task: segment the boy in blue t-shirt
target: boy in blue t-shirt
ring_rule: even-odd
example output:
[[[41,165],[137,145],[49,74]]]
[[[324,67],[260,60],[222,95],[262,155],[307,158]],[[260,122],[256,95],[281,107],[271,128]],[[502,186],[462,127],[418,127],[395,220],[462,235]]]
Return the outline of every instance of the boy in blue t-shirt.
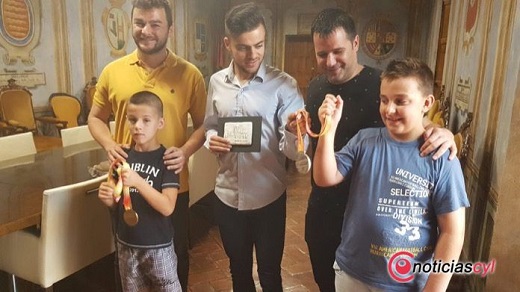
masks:
[[[163,157],[166,148],[158,142],[157,132],[164,127],[163,106],[159,97],[150,91],[142,91],[135,94],[129,99],[126,109],[128,127],[132,137],[133,145],[129,150],[126,162],[129,167],[121,167],[120,176],[123,186],[128,188],[121,195],[121,199],[115,200],[114,194],[117,187],[112,183],[107,182],[101,183],[98,196],[100,200],[114,211],[114,227],[116,234],[116,240],[119,269],[123,291],[167,291],[182,292],[177,273],[177,258],[174,251],[173,238],[173,227],[169,216],[174,212],[179,186],[179,176],[166,168]]]
[[[448,153],[434,161],[432,156],[420,157],[420,149],[424,132],[423,117],[433,104],[433,74],[426,64],[416,59],[408,58],[391,62],[381,76],[380,113],[386,128],[374,128],[362,130],[341,150],[334,154],[334,137],[343,107],[343,101],[340,96],[327,95],[319,110],[319,117],[322,124],[330,122],[330,130],[319,139],[314,159],[313,175],[316,183],[321,186],[333,186],[350,176],[350,195],[343,222],[341,242],[336,252],[336,291],[445,291],[449,283],[452,273],[413,273],[412,267],[417,263],[450,263],[458,261],[463,244],[465,224],[465,209],[469,204],[465,190],[463,175],[458,160],[448,161]]]

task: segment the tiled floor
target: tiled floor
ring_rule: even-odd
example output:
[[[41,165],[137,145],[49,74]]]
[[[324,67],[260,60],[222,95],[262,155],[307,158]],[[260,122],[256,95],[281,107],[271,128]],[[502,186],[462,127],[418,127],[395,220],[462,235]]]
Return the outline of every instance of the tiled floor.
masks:
[[[203,201],[193,209],[192,224],[192,232],[196,239],[190,251],[190,269],[189,288],[191,292],[231,291],[231,281],[229,271],[229,262],[223,249],[217,227],[211,224],[210,207]],[[282,274],[284,291],[300,292],[307,291],[319,291],[313,280],[307,249],[304,239],[304,220],[309,190],[309,175],[300,175],[294,171],[290,171],[288,191],[286,240],[282,265]],[[112,257],[109,256],[87,268],[55,284],[54,292],[72,291],[77,292],[84,291],[109,292],[114,291]],[[18,279],[18,292],[35,291],[43,291],[43,289],[20,279]],[[4,273],[0,273],[0,291],[8,291],[8,276]],[[257,290],[261,291],[256,273],[255,280],[257,284]]]
[[[309,190],[309,179],[308,175],[303,176],[291,171],[289,182],[287,208],[286,235],[284,254],[282,262],[282,275],[284,291],[319,291],[313,279],[307,248],[304,238],[304,221]],[[229,271],[229,261],[223,249],[217,227],[213,226],[202,240],[194,245],[190,252],[191,261],[190,268],[190,292],[231,291],[231,281]],[[257,287],[257,291],[261,291],[256,272],[254,276]]]

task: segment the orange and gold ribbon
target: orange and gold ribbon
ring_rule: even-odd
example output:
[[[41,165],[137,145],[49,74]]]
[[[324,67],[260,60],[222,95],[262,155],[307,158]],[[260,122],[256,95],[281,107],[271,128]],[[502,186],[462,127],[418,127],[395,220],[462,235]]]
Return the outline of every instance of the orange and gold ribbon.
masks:
[[[310,128],[309,123],[310,120],[309,113],[303,109],[298,111],[296,115],[297,123],[297,131],[300,137],[301,135],[301,130],[300,130],[298,121],[303,118],[305,121],[305,125],[307,134],[312,137],[315,138],[322,136],[329,130],[331,122],[331,118],[330,114],[325,116],[324,126],[323,126],[318,134],[314,133]]]
[[[130,187],[123,184],[122,174],[123,170],[130,169],[128,162],[115,161],[111,164],[110,169],[111,173],[109,173],[107,180],[114,188],[114,199],[117,203],[120,199],[122,193],[123,197],[123,205],[125,210],[124,215],[124,219],[127,224],[131,226],[137,224],[138,218],[137,213],[133,210],[129,188]]]

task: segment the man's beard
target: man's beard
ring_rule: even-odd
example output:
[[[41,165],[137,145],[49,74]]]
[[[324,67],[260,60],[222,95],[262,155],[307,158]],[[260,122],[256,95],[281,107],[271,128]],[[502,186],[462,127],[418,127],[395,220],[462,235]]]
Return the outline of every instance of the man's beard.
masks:
[[[166,39],[162,42],[157,42],[155,46],[151,48],[147,49],[142,49],[144,48],[140,47],[138,40],[137,41],[134,37],[134,40],[137,46],[141,52],[148,55],[152,55],[162,51],[166,46],[167,42],[167,39]]]

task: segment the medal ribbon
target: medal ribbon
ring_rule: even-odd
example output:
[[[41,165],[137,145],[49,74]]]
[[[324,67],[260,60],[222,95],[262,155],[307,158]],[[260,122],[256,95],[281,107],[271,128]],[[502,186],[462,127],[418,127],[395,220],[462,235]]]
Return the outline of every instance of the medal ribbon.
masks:
[[[309,123],[310,119],[309,114],[307,111],[303,110],[299,110],[297,113],[296,117],[297,121],[297,132],[299,137],[301,137],[301,130],[300,130],[298,121],[303,118],[305,122],[306,131],[308,135],[314,138],[317,138],[324,135],[329,130],[331,122],[331,118],[330,114],[325,116],[324,126],[323,126],[318,134],[314,133],[310,128]],[[303,147],[303,138],[302,140],[302,149]]]
[[[304,143],[301,130],[300,128],[299,121],[302,117],[303,116],[301,113],[301,112],[305,112],[304,110],[300,110],[297,114],[296,116],[297,130],[297,137],[298,141],[297,148],[298,153],[304,153]],[[307,124],[307,121],[304,122]]]
[[[108,177],[107,181],[114,186],[114,199],[117,203],[121,197],[121,192],[123,195],[123,205],[125,210],[132,210],[132,206],[131,199],[128,186],[124,186],[121,174],[122,174],[123,169],[130,168],[127,162],[114,161],[110,168],[112,172]],[[117,177],[117,182],[115,181],[115,177]]]
[[[302,131],[300,127],[300,122],[303,118],[305,125],[307,134],[312,137],[316,138],[325,134],[329,130],[331,122],[331,118],[328,114],[325,118],[324,125],[321,129],[319,135],[312,132],[309,126],[309,118],[308,114],[305,110],[301,110],[297,112],[296,117],[297,137],[298,141],[297,150],[299,154],[296,161],[296,167],[299,173],[305,174],[308,173],[311,168],[312,163],[310,158],[305,152],[304,145],[304,141],[302,135]]]

